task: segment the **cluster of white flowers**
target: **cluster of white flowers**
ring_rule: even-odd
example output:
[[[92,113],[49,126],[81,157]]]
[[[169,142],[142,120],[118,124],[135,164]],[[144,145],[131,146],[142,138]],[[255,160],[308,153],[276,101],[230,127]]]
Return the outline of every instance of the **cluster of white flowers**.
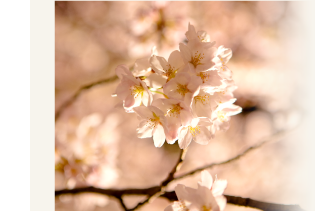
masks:
[[[201,171],[201,182],[198,182],[198,187],[199,188],[195,189],[179,184],[175,187],[175,192],[179,201],[176,201],[172,204],[165,208],[165,211],[220,211],[224,210],[227,202],[225,196],[224,198],[223,193],[227,185],[227,180],[219,180],[216,178],[214,182],[212,177],[207,170]]]
[[[192,139],[199,144],[206,145],[214,136],[216,131],[221,130],[228,130],[229,124],[230,116],[240,113],[242,109],[238,106],[233,104],[236,100],[233,95],[233,91],[237,88],[232,79],[232,73],[226,65],[232,55],[231,49],[222,47],[214,48],[215,42],[210,42],[210,36],[204,31],[196,31],[193,25],[189,24],[186,35],[188,42],[179,44],[179,49],[172,52],[167,60],[153,52],[150,58],[146,59],[137,60],[132,73],[126,65],[121,65],[116,68],[116,73],[121,81],[116,90],[117,97],[123,100],[123,106],[126,112],[134,112],[138,114],[140,121],[138,129],[138,138],[144,138],[153,137],[155,147],[161,147],[166,140],[168,144],[173,144],[177,139],[180,149],[187,148]],[[162,82],[160,87],[154,80]]]

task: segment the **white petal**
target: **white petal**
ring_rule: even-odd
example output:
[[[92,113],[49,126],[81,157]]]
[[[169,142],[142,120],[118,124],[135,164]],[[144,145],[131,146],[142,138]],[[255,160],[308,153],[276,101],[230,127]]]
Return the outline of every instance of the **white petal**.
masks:
[[[214,183],[213,182],[212,192],[214,196],[218,196],[223,194],[224,191],[227,186],[227,180],[220,180],[216,179]]]
[[[222,194],[221,196],[219,196],[215,197],[215,199],[220,209],[220,211],[223,211],[224,210],[226,206],[227,200]]]
[[[192,55],[189,48],[184,43],[180,43],[179,46],[180,52],[185,63],[190,62],[188,61],[192,61],[191,60]]]
[[[147,123],[147,120],[142,120],[139,124],[137,131],[138,131],[138,137],[141,138],[147,138],[152,137],[152,132],[153,132],[152,128],[147,125],[148,121]]]
[[[227,108],[223,108],[225,109],[221,110],[225,112],[227,116],[230,116],[238,114],[242,111],[242,108],[239,106],[233,104],[231,105]]]
[[[188,40],[196,39],[197,38],[197,34],[194,26],[189,23],[188,28],[188,30],[185,34]]]
[[[161,118],[165,118],[164,115],[164,113],[158,108],[154,106],[148,106],[147,108],[152,112],[154,112],[157,116]]]
[[[185,110],[181,110],[180,114],[180,118],[181,120],[182,126],[188,126],[190,124],[193,117],[191,113],[191,112]]]
[[[189,75],[190,74],[184,73],[178,73],[174,79],[176,80],[176,82],[182,85],[186,85],[190,82],[191,78]]]
[[[190,192],[191,188],[189,188],[182,184],[177,184],[175,188],[175,192],[178,199],[182,201],[187,200],[189,201],[189,194],[193,194],[193,192]]]
[[[160,74],[164,73],[166,69],[168,69],[166,65],[168,64],[166,60],[162,57],[153,55],[150,59],[150,62],[153,69],[155,71],[159,74]]]
[[[191,123],[191,127],[195,128],[198,124],[200,120],[199,118],[196,118],[192,119]]]
[[[169,64],[176,69],[178,69],[184,65],[184,64],[181,54],[178,50],[176,50],[171,53],[169,58],[168,61]]]
[[[219,207],[213,195],[212,194],[211,190],[203,186],[200,186],[198,183],[198,193],[203,203],[202,204],[208,207],[211,207],[213,211],[219,211]]]
[[[158,124],[155,128],[155,130],[153,136],[154,143],[155,147],[160,147],[164,144],[165,140],[165,135],[164,130],[162,126],[163,125]]]
[[[187,148],[189,145],[192,139],[192,136],[188,129],[188,127],[184,127],[183,130],[182,128],[179,134],[178,143],[180,148],[183,149]]]
[[[200,186],[201,185],[208,188],[209,189],[211,189],[213,183],[213,179],[211,175],[207,170],[203,170],[201,173],[201,182]]]
[[[141,118],[145,119],[152,118],[153,116],[152,112],[146,107],[144,106],[141,106],[134,108],[134,110]]]
[[[130,107],[134,106],[135,102],[135,100],[134,96],[130,94],[130,95],[127,96],[124,103],[124,107],[128,108],[132,108]]]
[[[129,69],[126,65],[119,65],[115,70],[117,76],[121,79],[122,79],[123,75],[132,75],[132,74]]]
[[[197,135],[193,137],[195,142],[202,145],[207,145],[212,138],[213,138],[213,134],[211,133],[210,132],[205,126],[199,126],[200,132],[201,133],[195,134]]]

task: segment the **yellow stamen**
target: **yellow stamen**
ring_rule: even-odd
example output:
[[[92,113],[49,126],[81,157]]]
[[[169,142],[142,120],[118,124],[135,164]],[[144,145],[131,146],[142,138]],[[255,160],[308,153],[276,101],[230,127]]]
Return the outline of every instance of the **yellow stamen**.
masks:
[[[155,128],[157,124],[160,124],[160,117],[159,117],[153,112],[152,111],[153,115],[153,118],[149,118],[147,121],[146,127],[147,126],[153,129],[154,128]]]
[[[179,205],[181,211],[189,211],[189,210],[183,201],[180,200],[178,201]]]
[[[205,96],[196,96],[194,97],[195,103],[196,104],[198,102],[202,103],[204,105],[208,104],[210,99],[211,98],[207,95],[203,95]]]
[[[188,90],[187,85],[178,84],[177,87],[177,92],[183,96],[185,96],[185,94],[189,92],[189,88]]]
[[[207,206],[203,205],[201,210],[204,211],[212,211],[212,208],[210,207],[208,208]]]
[[[208,81],[211,75],[210,72],[200,72],[197,76],[201,77],[201,78],[203,82],[204,83]]]
[[[132,95],[134,95],[135,99],[140,93],[142,98],[143,95],[144,89],[141,85],[140,85],[135,85],[131,87],[130,86],[131,94]]]
[[[224,122],[226,118],[226,114],[222,111],[218,111],[217,113],[218,119],[222,122]]]
[[[193,137],[195,137],[199,132],[200,134],[200,130],[199,126],[194,127],[188,126],[188,128]]]
[[[172,105],[172,108],[168,110],[167,114],[170,116],[177,117],[178,117],[182,108],[179,103],[177,104]]]
[[[198,50],[192,58],[191,57],[191,62],[194,66],[196,69],[197,65],[203,64],[202,63],[203,58],[204,60],[204,54],[201,55],[201,53],[198,53]]]
[[[168,63],[167,67],[168,65],[168,69],[166,70],[165,71],[165,75],[168,77],[167,82],[173,78],[174,78],[178,70],[179,69],[176,69],[170,65]]]

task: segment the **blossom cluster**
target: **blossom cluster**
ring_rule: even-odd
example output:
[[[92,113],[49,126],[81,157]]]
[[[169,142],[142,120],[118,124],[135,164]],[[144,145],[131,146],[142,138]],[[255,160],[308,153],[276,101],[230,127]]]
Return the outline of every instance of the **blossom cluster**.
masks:
[[[210,36],[204,31],[196,31],[194,26],[189,24],[186,34],[187,44],[179,43],[179,49],[172,52],[167,60],[159,55],[153,50],[150,58],[137,60],[132,71],[125,65],[119,65],[115,70],[117,75],[121,80],[116,90],[116,94],[123,102],[123,106],[126,112],[133,113],[134,111],[138,115],[140,122],[137,130],[139,138],[146,138],[153,137],[154,145],[160,148],[165,142],[172,144],[178,140],[179,148],[186,149],[192,140],[200,144],[205,145],[215,136],[216,131],[229,129],[229,124],[230,116],[240,113],[242,109],[238,106],[233,104],[236,100],[232,92],[237,88],[232,78],[232,71],[226,66],[232,55],[231,49],[221,46],[216,49],[214,41],[210,41]]]
[[[209,172],[204,169],[201,173],[201,182],[198,182],[198,187],[199,188],[195,189],[179,184],[175,187],[175,192],[177,196],[178,200],[172,204],[165,208],[165,211],[221,211],[225,208],[227,201],[223,194],[224,191],[227,185],[227,180],[218,180],[216,177],[215,182]]]

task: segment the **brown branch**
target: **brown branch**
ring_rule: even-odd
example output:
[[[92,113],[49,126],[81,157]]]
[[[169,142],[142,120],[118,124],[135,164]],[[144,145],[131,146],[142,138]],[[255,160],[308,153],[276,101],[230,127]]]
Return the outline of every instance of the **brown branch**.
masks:
[[[128,210],[126,206],[123,201],[122,197],[117,197],[117,198],[119,201],[123,209],[126,211]]]
[[[168,176],[162,181],[158,191],[155,191],[157,192],[153,194],[149,194],[148,198],[145,200],[139,203],[133,208],[128,210],[129,211],[133,211],[139,208],[145,204],[157,198],[162,194],[165,193],[165,189],[168,184],[174,179],[174,175],[179,169],[180,168],[185,156],[187,149],[183,150],[181,148],[179,157],[173,168],[170,172]]]
[[[174,175],[181,165],[182,161],[183,162],[186,151],[181,150],[180,155],[178,160],[171,171],[166,179],[162,181],[161,185],[148,188],[144,189],[124,189],[120,190],[110,189],[104,189],[92,187],[74,188],[76,189],[54,191],[56,196],[63,194],[75,194],[87,192],[97,193],[115,197],[120,199],[124,195],[146,195],[149,197],[142,202],[138,203],[135,207],[126,211],[133,211],[137,209],[149,201],[158,197],[164,197],[172,201],[178,200],[177,199],[175,192],[165,192],[165,187],[171,182],[175,180],[180,179],[193,174],[202,170],[216,166],[230,163],[242,157],[252,151],[259,148],[267,143],[272,141],[277,140],[285,135],[287,131],[279,131],[260,143],[247,149],[242,153],[228,160],[222,162],[210,164],[200,168],[194,170],[177,177],[174,177]],[[236,205],[245,206],[261,209],[268,211],[303,211],[298,205],[286,205],[269,203],[257,201],[252,199],[226,195],[228,203]]]
[[[55,191],[55,196],[58,196],[64,194],[71,194],[88,193],[86,192],[93,193],[97,193],[110,196],[113,196],[117,198],[122,197],[122,195],[149,195],[154,194],[160,190],[160,187],[158,186],[148,188],[144,189],[120,189],[122,190],[116,189],[106,189],[98,188],[91,186],[89,187],[84,187],[72,189],[67,189],[59,190]]]
[[[235,205],[248,207],[260,209],[266,211],[305,211],[298,205],[290,205],[271,203],[263,202],[248,198],[244,198],[236,196],[224,195],[227,199],[227,203]],[[170,192],[167,192],[160,196],[166,198],[171,201],[176,201],[178,200],[175,192],[174,191]]]
[[[92,83],[84,86],[80,88],[80,89],[75,92],[75,94],[63,103],[56,112],[55,115],[55,121],[57,121],[63,111],[74,102],[83,91],[91,88],[95,86],[100,84],[112,82],[119,78],[117,76],[116,74],[115,76],[95,82]]]
[[[191,171],[187,173],[181,175],[173,179],[175,180],[183,178],[189,175],[193,175],[193,174],[201,171],[205,169],[212,168],[212,167],[222,165],[227,164],[239,159],[247,154],[252,151],[259,148],[267,143],[271,142],[272,141],[277,140],[284,136],[285,135],[287,131],[280,131],[266,138],[265,139],[265,140],[254,146],[252,146],[248,148],[240,154],[225,161],[216,163],[209,164]]]
[[[55,196],[58,196],[62,194],[77,194],[86,192],[103,194],[104,195],[112,196],[118,199],[118,200],[122,200],[122,195],[146,195],[151,196],[155,192],[159,192],[160,188],[159,186],[145,189],[126,189],[122,190],[108,189],[104,189],[92,187],[78,188],[69,190],[55,191]],[[244,206],[254,208],[260,209],[266,211],[305,211],[298,205],[289,205],[272,203],[264,202],[248,198],[244,198],[236,196],[224,195],[227,199],[227,203],[240,206]],[[174,201],[178,200],[176,195],[174,191],[166,192],[158,196],[168,199],[169,201]],[[132,211],[138,208],[148,202],[150,197],[144,201],[140,203],[135,207],[128,210],[122,203],[122,205],[126,211]]]
[[[178,160],[171,171],[168,176],[161,184],[162,187],[164,187],[168,185],[174,178],[174,174],[178,171],[181,166],[182,163],[185,157],[187,150],[188,149],[182,150],[181,148],[180,153]]]

